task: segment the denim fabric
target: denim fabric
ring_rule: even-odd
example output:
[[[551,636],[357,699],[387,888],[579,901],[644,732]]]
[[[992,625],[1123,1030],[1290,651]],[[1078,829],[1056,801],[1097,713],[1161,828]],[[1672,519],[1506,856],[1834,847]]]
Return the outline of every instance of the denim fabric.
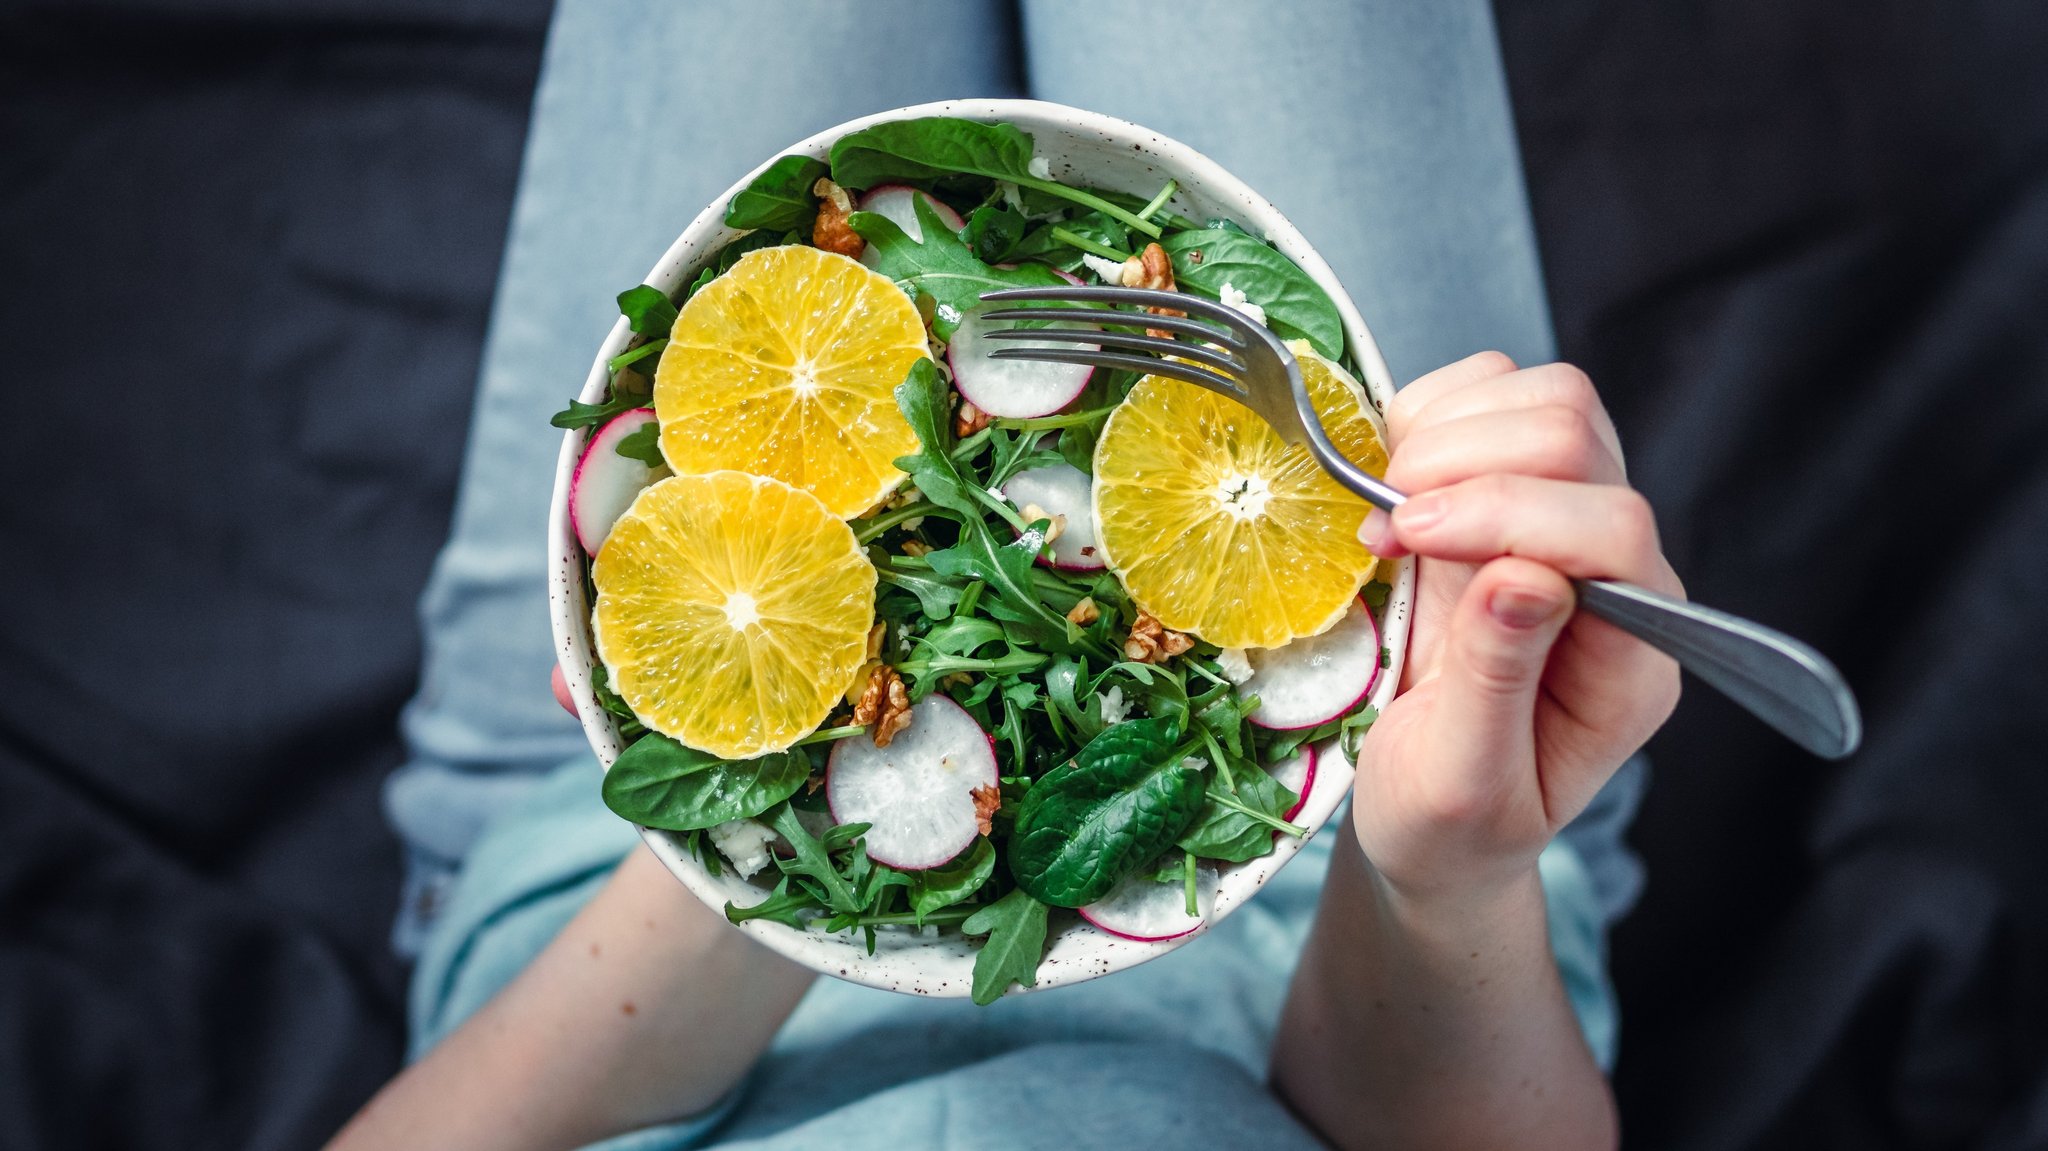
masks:
[[[1359,302],[1399,379],[1488,346],[1534,362],[1553,349],[1490,12],[1483,0],[1245,5],[1215,1],[1160,8],[1069,0],[935,7],[910,2],[648,5],[572,0],[558,9],[549,41],[485,357],[454,526],[421,608],[428,654],[422,684],[404,719],[412,756],[387,787],[387,809],[410,849],[408,894],[393,942],[420,957],[412,1003],[415,1055],[459,1023],[547,942],[633,843],[631,830],[597,804],[597,773],[575,724],[549,698],[544,529],[558,435],[546,420],[576,388],[613,315],[612,296],[636,280],[705,202],[776,147],[857,114],[945,97],[1028,94],[1142,121],[1208,152],[1270,197],[1306,231]],[[1312,1146],[1259,1085],[1266,1045],[1327,859],[1327,833],[1247,906],[1194,946],[1115,978],[979,1009],[821,981],[783,1031],[743,1097],[703,1121],[637,1134],[616,1147],[678,1147],[715,1134],[733,1146],[806,1146],[828,1137],[842,1147],[1197,1146]],[[1620,839],[1645,775],[1633,764],[1543,859],[1554,947],[1587,1036],[1605,1065],[1613,1056],[1616,1018],[1604,971],[1603,932],[1632,900],[1641,876]],[[1179,36],[1169,54],[1117,29],[1157,25],[1167,11]],[[1115,1108],[1120,1122],[1085,1121]]]

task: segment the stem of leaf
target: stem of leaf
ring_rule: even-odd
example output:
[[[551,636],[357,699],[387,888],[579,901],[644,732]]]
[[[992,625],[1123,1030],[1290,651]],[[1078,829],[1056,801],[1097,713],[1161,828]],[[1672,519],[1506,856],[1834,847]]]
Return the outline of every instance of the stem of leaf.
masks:
[[[947,454],[957,463],[963,463],[972,458],[990,438],[993,428],[992,424],[962,440]]]
[[[1026,531],[1030,526],[1007,502],[975,484],[971,482],[965,485],[968,491],[980,502],[998,514],[1020,534]]]
[[[1123,252],[1055,224],[1050,230],[1050,235],[1059,242],[1103,258],[1123,262],[1131,258],[1131,254]]]
[[[645,342],[637,347],[612,358],[608,362],[608,369],[614,372],[664,348],[669,341],[665,336]]]
[[[1105,418],[1113,410],[1113,406],[1107,406],[1049,416],[1026,418],[999,418],[993,421],[990,427],[1027,433],[1061,429],[1095,423]]]
[[[863,725],[854,725],[820,729],[796,741],[793,746],[802,746],[836,741],[865,733],[868,729]]]
[[[1307,829],[1251,808],[1231,798],[1216,794],[1211,794],[1208,799],[1229,810],[1235,811],[1257,822],[1297,838],[1306,837]]]
[[[880,514],[867,521],[855,532],[857,542],[864,544],[878,537],[888,530],[909,520],[936,514],[944,515],[943,511],[924,501],[918,501]]]
[[[1185,912],[1190,918],[1199,916],[1197,896],[1197,877],[1196,860],[1192,853],[1183,853],[1183,863],[1185,902]]]
[[[864,927],[891,925],[913,925],[959,923],[970,917],[979,907],[949,907],[936,910],[919,918],[914,912],[907,912],[862,916],[856,920],[856,925]]]
[[[1147,205],[1138,212],[1139,217],[1148,220],[1169,200],[1178,189],[1177,180],[1170,179]],[[1194,914],[1191,909],[1190,914]]]
[[[1009,177],[1012,181],[1022,187],[1028,187],[1101,212],[1155,239],[1163,235],[1160,227],[1096,195],[1052,181],[1026,175]]]

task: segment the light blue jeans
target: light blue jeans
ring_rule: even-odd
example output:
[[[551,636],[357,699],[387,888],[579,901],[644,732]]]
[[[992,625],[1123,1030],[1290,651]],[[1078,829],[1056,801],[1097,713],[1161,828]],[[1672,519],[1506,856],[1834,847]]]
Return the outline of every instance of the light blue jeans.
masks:
[[[614,316],[613,295],[638,280],[696,212],[736,176],[794,140],[865,112],[957,96],[1030,95],[1125,117],[1195,145],[1267,195],[1316,243],[1367,317],[1398,380],[1490,347],[1530,364],[1552,358],[1553,342],[1490,10],[1484,0],[1325,0],[1266,5],[1207,0],[1158,6],[1118,0],[937,4],[892,0],[739,3],[564,0],[550,33],[483,364],[453,528],[421,605],[427,662],[403,723],[411,755],[386,788],[387,811],[409,848],[407,888],[393,943],[421,960],[413,999],[416,1051],[456,1024],[543,944],[634,841],[597,803],[597,771],[577,726],[550,698],[544,531],[559,433],[547,421],[575,390]],[[1281,987],[1307,909],[1271,891],[1245,912],[1238,954],[1219,931],[1179,955],[1213,951],[1217,965],[1171,962],[1020,1004],[957,1017],[984,1056],[1008,1058],[1049,1034],[1098,1044],[1141,1043],[1154,1061],[1183,1038],[1170,1024],[1100,1033],[1060,1012],[1148,993],[1160,1004],[1237,1002],[1243,1018],[1195,1047],[1245,1068],[1245,1115],[1281,1114],[1255,1087],[1278,997],[1232,987],[1257,970]],[[1645,773],[1632,764],[1545,861],[1560,961],[1597,1051],[1611,1057],[1614,1027],[1600,946],[1605,928],[1632,902],[1641,877],[1620,839]],[[884,1028],[900,1009],[949,1010],[934,1003],[873,1004],[870,992],[823,980],[776,1048],[861,1023]],[[772,1131],[822,1114],[754,1114],[746,1104],[722,1131]],[[1285,872],[1311,901],[1325,853],[1306,853]],[[651,1148],[705,1137],[703,1122],[645,1135]],[[917,1146],[926,1128],[890,1128],[877,1146]],[[1086,1136],[1064,1131],[1057,1146],[1092,1146]],[[1008,1018],[1018,1027],[1009,1041],[990,1033]]]

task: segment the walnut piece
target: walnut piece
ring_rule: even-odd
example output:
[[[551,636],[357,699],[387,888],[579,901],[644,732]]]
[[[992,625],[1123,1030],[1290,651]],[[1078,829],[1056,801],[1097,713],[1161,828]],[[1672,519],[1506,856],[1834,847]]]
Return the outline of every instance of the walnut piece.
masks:
[[[1191,649],[1193,641],[1184,634],[1166,629],[1158,619],[1141,609],[1124,646],[1125,655],[1133,661],[1157,664]]]
[[[812,194],[819,199],[818,210],[813,227],[812,242],[818,248],[853,258],[860,257],[866,246],[864,239],[847,222],[853,210],[852,200],[846,191],[828,178],[820,177],[813,186]]]
[[[868,725],[876,748],[885,748],[899,734],[911,725],[910,705],[902,680],[896,670],[885,665],[878,665],[870,672],[866,686],[855,705],[853,719],[856,724]]]
[[[1099,607],[1091,597],[1084,597],[1067,613],[1065,618],[1078,626],[1087,626],[1097,621],[1101,615]]]
[[[1044,542],[1049,544],[1057,540],[1065,530],[1067,516],[1050,514],[1034,503],[1027,503],[1020,509],[1022,517],[1026,524],[1032,524],[1044,519],[1049,524],[1044,536]]]
[[[984,837],[992,833],[992,816],[1000,806],[1000,788],[994,785],[985,785],[971,789],[970,794],[974,804],[978,833]]]
[[[955,414],[954,427],[956,438],[965,438],[986,428],[993,418],[962,397]]]
[[[1165,291],[1177,291],[1170,259],[1159,243],[1153,242],[1123,264],[1120,281],[1123,286]],[[1147,311],[1153,314],[1184,317],[1187,313],[1183,310],[1151,306]],[[1171,338],[1175,333],[1162,329],[1147,329],[1147,335],[1162,338]]]

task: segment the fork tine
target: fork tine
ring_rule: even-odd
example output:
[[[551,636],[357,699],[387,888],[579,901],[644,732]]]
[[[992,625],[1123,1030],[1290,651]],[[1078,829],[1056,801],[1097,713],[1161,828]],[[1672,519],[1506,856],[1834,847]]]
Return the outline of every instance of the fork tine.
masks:
[[[1246,346],[1234,332],[1182,317],[1091,309],[1017,308],[977,313],[981,319],[992,321],[1071,321],[1102,325],[1157,328],[1195,336],[1241,351]]]
[[[1234,357],[1209,347],[1170,339],[1117,332],[1067,328],[1008,328],[984,332],[985,338],[997,340],[1043,340],[1094,345],[1100,347],[1145,352],[1189,358],[1237,377],[1248,371],[1246,365]]]
[[[1146,374],[1170,377],[1211,390],[1241,403],[1247,403],[1247,396],[1233,381],[1201,367],[1144,356],[1105,351],[1019,347],[998,349],[988,353],[992,359],[1034,360],[1126,369]]]
[[[1075,286],[1060,287],[1001,289],[980,294],[980,299],[989,302],[1049,301],[1054,302],[1105,302],[1151,307],[1175,308],[1211,319],[1226,326],[1241,338],[1252,331],[1251,321],[1241,313],[1220,303],[1187,293],[1118,287]]]

